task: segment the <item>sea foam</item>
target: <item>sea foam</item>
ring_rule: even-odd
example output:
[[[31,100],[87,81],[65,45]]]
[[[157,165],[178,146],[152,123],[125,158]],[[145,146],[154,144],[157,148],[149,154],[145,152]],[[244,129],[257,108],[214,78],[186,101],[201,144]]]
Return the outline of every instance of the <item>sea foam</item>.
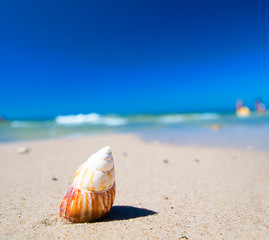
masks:
[[[161,116],[158,118],[158,122],[170,124],[171,123],[177,123],[191,121],[195,121],[210,120],[214,120],[219,118],[220,117],[218,114],[214,113],[203,113],[199,114],[169,114]]]
[[[113,116],[103,116],[99,114],[95,113],[91,113],[89,114],[67,115],[65,116],[59,115],[61,116],[57,116],[55,120],[57,124],[66,125],[78,125],[87,124],[100,125],[115,126],[119,126],[127,124],[127,119],[121,117]]]

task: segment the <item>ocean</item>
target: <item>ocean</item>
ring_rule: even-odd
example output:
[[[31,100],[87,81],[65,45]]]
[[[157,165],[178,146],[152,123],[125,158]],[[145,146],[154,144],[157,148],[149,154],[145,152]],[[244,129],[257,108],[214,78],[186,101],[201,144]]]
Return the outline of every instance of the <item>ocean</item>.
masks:
[[[262,114],[252,112],[248,117],[240,117],[233,113],[195,113],[147,114],[126,115],[116,114],[101,114],[95,113],[72,115],[62,116],[58,116],[53,119],[41,120],[9,120],[0,122],[0,143],[8,142],[30,140],[59,138],[64,137],[73,138],[91,135],[113,133],[128,133],[137,134],[144,140],[165,142],[170,144],[189,145],[195,145],[215,147],[237,147],[245,149],[253,149],[269,151],[269,111]]]

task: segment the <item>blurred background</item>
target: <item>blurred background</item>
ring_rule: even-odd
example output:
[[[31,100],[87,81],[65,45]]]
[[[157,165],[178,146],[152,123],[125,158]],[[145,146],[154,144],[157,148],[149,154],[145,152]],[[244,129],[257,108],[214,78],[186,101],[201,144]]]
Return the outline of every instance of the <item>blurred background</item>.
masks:
[[[269,114],[265,107],[269,105],[269,1],[228,0],[212,1],[185,0],[173,1],[144,0],[128,1],[36,1],[30,0],[20,1],[10,0],[0,2],[0,142],[4,142],[61,137],[77,137],[94,134],[107,133],[136,133],[148,141],[162,141],[171,143],[212,146],[238,147],[248,149],[269,150]]]

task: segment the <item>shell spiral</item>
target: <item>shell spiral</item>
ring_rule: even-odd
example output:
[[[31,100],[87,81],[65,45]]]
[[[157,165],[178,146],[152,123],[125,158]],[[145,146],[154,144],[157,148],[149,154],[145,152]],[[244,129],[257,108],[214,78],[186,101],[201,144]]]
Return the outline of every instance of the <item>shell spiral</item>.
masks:
[[[116,190],[115,183],[115,172],[112,154],[109,146],[103,148],[91,156],[90,156],[88,160],[79,167],[74,176],[74,181],[62,201],[60,208],[60,216],[65,218],[73,222],[90,222],[98,219],[106,215],[110,210],[114,202]]]

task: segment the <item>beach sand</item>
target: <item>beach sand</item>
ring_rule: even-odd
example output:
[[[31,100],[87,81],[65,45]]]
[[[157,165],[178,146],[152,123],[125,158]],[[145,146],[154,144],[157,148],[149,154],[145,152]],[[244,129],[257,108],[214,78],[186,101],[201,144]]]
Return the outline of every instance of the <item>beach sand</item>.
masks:
[[[269,239],[269,153],[227,148],[208,148],[163,144],[156,142],[143,142],[138,137],[131,135],[104,135],[75,139],[62,139],[12,143],[0,145],[1,186],[0,239],[7,239]],[[115,203],[109,215],[96,223],[71,224],[58,217],[60,203],[72,182],[75,171],[89,156],[106,145],[111,145],[116,169],[116,181],[117,191]],[[15,150],[22,146],[29,147],[29,152],[19,154]]]

